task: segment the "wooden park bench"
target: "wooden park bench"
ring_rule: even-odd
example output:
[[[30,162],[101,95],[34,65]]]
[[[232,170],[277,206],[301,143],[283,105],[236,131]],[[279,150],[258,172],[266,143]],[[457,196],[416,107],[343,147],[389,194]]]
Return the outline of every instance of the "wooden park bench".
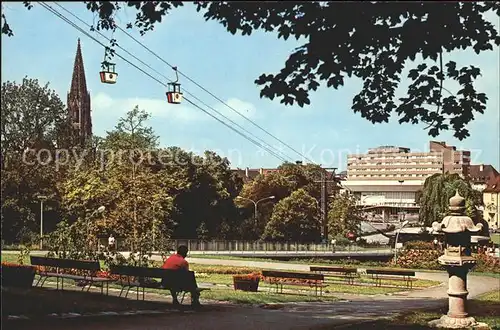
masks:
[[[276,292],[283,293],[283,285],[292,285],[314,287],[315,289],[315,294],[318,295],[318,290],[321,296],[322,295],[323,287],[325,287],[324,280],[324,275],[319,273],[299,272],[283,271],[267,270],[263,270],[262,275],[265,279],[265,281],[271,285],[276,287]]]
[[[367,275],[371,275],[371,278],[375,280],[376,286],[382,286],[382,280],[402,281],[405,283],[406,287],[411,289],[413,285],[413,281],[416,281],[415,277],[415,273],[414,271],[394,269],[395,270],[389,269],[367,269],[366,272]]]
[[[324,274],[325,276],[338,277],[344,278],[348,284],[354,284],[354,280],[359,277],[358,273],[356,268],[337,267],[329,266],[310,266],[310,271]]]
[[[36,266],[42,266],[43,268],[38,267],[37,272],[39,276],[38,280],[34,285],[42,287],[46,280],[50,277],[55,277],[57,282],[57,289],[59,289],[59,279],[61,279],[61,290],[64,290],[64,279],[70,279],[75,281],[80,281],[83,283],[82,292],[88,284],[87,292],[89,291],[91,286],[94,284],[100,283],[101,293],[103,293],[104,283],[106,287],[106,295],[109,291],[109,282],[114,281],[109,278],[100,277],[95,275],[100,269],[100,265],[99,261],[78,260],[33,256],[30,255],[31,265]],[[61,271],[65,269],[73,269],[82,271],[83,275],[68,274]],[[45,267],[49,267],[48,271]]]
[[[139,292],[142,287],[142,298],[144,301],[145,293],[145,288],[168,289],[166,290],[174,289],[178,295],[181,291],[183,294],[180,303],[182,304],[186,293],[189,292],[191,287],[197,287],[194,271],[171,270],[160,268],[130,266],[112,265],[110,267],[110,273],[113,275],[119,275],[120,279],[115,282],[121,286],[121,290],[119,296],[121,297],[126,288],[125,297],[127,297],[131,288],[137,288],[137,299],[139,299]],[[150,279],[158,279],[160,280],[166,277],[167,287],[161,287],[161,282],[155,282]],[[197,288],[198,292],[211,289],[205,288]]]

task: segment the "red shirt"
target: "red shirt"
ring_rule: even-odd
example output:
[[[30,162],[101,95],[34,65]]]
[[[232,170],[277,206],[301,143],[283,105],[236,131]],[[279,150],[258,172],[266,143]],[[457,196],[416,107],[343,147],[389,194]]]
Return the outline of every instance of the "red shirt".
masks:
[[[173,254],[165,261],[162,267],[162,268],[166,269],[170,269],[174,270],[183,269],[189,270],[189,265],[188,263],[181,255],[177,254]]]

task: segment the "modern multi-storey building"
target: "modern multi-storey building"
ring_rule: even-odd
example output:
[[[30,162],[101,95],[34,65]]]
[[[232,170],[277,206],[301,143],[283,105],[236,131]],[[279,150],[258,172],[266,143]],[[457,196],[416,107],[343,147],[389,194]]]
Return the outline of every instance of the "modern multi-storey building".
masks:
[[[398,212],[404,210],[407,215],[419,211],[416,202],[416,194],[422,187],[426,178],[436,173],[457,173],[463,177],[467,177],[470,160],[470,151],[458,151],[454,146],[448,146],[443,142],[430,141],[428,152],[411,152],[409,148],[390,146],[383,146],[369,150],[367,154],[349,154],[347,161],[347,179],[342,183],[346,188],[358,196],[360,205],[372,207],[374,218],[381,218],[385,220],[398,217]]]

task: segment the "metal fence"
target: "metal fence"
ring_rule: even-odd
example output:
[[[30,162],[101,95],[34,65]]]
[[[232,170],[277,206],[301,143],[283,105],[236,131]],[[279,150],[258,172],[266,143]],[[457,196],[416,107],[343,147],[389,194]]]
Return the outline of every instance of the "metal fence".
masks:
[[[384,247],[362,247],[355,244],[354,243],[347,246],[334,245],[330,243],[316,244],[312,243],[308,244],[293,242],[285,242],[281,243],[271,242],[247,241],[239,240],[215,240],[209,241],[180,239],[172,240],[173,249],[174,248],[180,245],[186,245],[190,251],[209,252],[229,252],[234,253],[262,251],[263,252],[270,251],[293,252],[321,252],[344,251],[352,251],[350,252],[373,250],[385,250]]]

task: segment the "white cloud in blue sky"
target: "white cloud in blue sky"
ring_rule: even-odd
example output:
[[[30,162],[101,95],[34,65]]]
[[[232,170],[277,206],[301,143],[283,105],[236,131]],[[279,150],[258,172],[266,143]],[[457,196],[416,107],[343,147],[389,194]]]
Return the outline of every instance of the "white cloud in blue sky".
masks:
[[[397,124],[397,118],[392,118],[390,123],[373,125],[350,110],[352,99],[362,85],[359,80],[348,80],[345,86],[337,91],[321,88],[311,96],[311,107],[283,106],[277,100],[259,99],[260,88],[253,83],[260,74],[278,72],[293,49],[300,44],[295,40],[278,40],[274,34],[258,32],[246,37],[230,35],[218,22],[207,22],[188,2],[185,7],[174,11],[150,32],[143,37],[134,32],[135,36],[163,58],[243,114],[309,158],[323,165],[345,168],[347,152],[364,152],[369,148],[381,145],[398,145],[426,151],[429,140],[439,140],[473,152],[473,160],[477,163],[488,163],[500,168],[499,124],[500,56],[498,46],[494,51],[478,55],[469,51],[445,55],[445,61],[454,60],[460,65],[475,65],[481,68],[483,75],[478,81],[477,88],[489,96],[486,113],[469,125],[471,137],[463,141],[455,140],[449,131],[433,139],[423,129],[425,125]],[[152,114],[149,124],[155,129],[163,146],[175,145],[201,153],[206,149],[216,150],[231,160],[234,167],[273,167],[279,164],[279,160],[268,154],[259,152],[259,148],[239,135],[189,104],[171,105],[166,102],[165,88],[120,59],[116,59],[116,68],[119,73],[118,82],[114,85],[100,84],[98,73],[103,56],[102,47],[38,5],[28,12],[21,3],[10,3],[3,9],[16,36],[9,38],[2,35],[2,81],[11,80],[20,81],[26,75],[51,85],[65,102],[70,84],[77,39],[81,40],[88,87],[91,92],[94,134],[101,135],[115,126],[119,117],[136,105]],[[185,79],[181,79],[182,87],[274,147],[279,148],[292,159],[301,159],[298,155],[272,138]],[[120,45],[171,79],[175,79],[174,71],[121,32],[117,31],[114,36]],[[94,15],[87,11],[83,3],[60,3],[91,24]],[[136,16],[128,9],[118,15],[117,22],[123,24]],[[92,33],[94,37],[104,41],[102,37]],[[228,123],[232,127],[239,129],[234,123]],[[452,91],[455,86],[445,86]],[[110,38],[111,32],[103,32]]]

